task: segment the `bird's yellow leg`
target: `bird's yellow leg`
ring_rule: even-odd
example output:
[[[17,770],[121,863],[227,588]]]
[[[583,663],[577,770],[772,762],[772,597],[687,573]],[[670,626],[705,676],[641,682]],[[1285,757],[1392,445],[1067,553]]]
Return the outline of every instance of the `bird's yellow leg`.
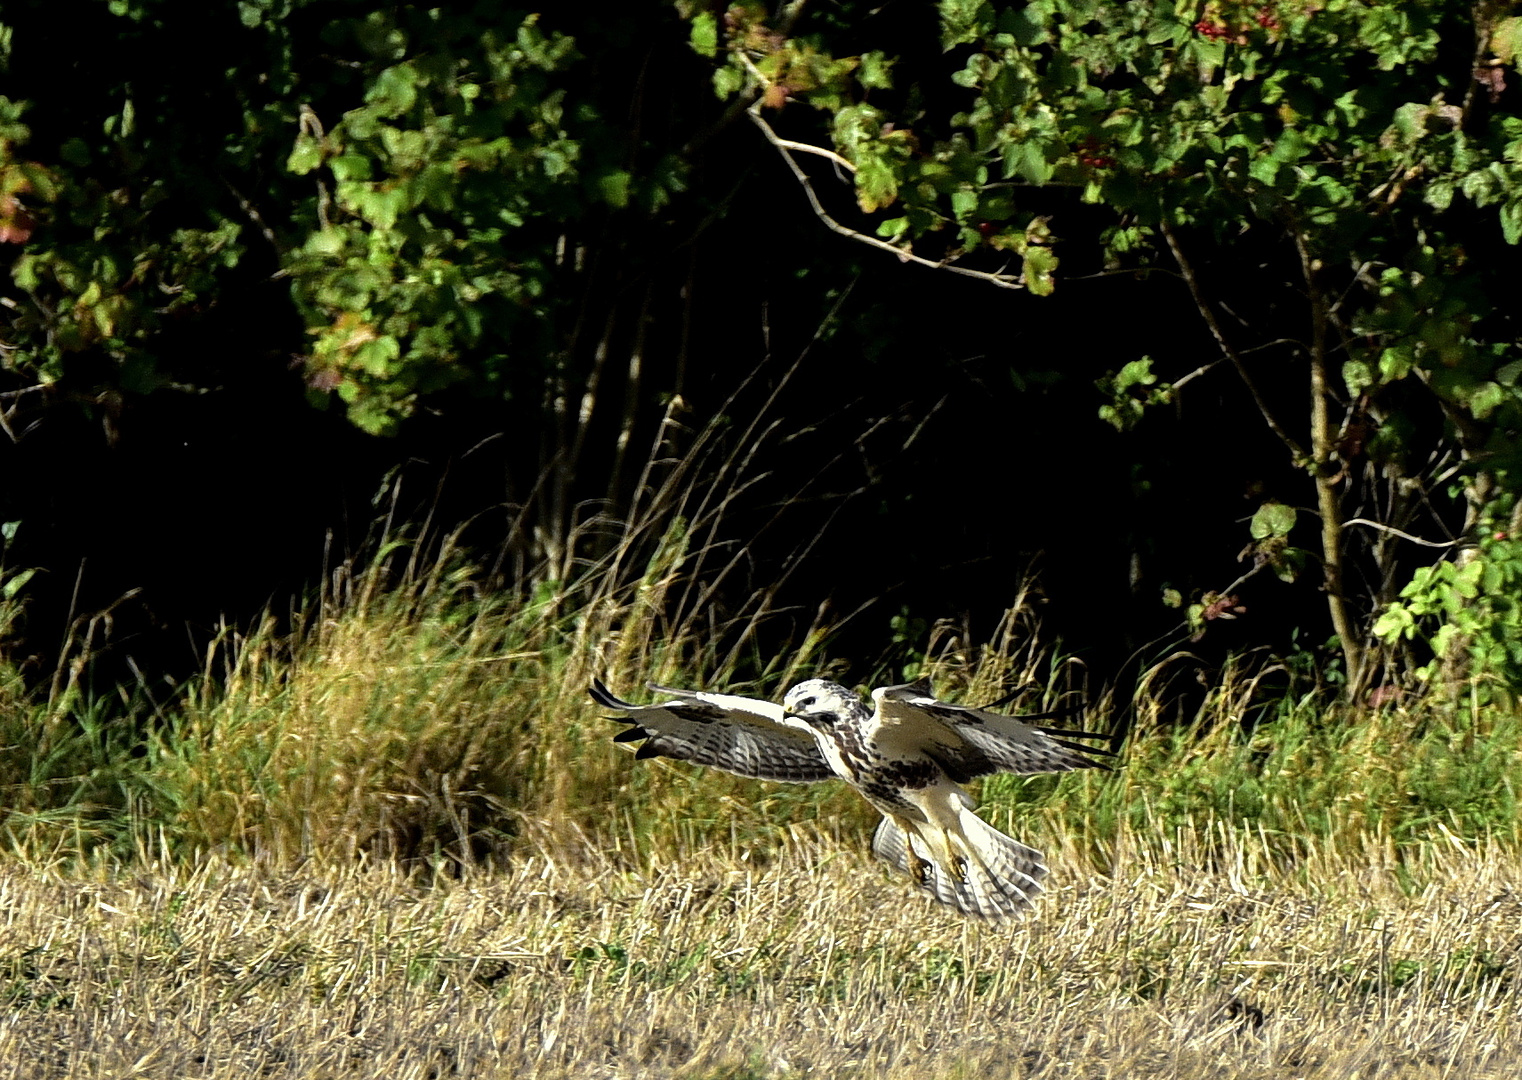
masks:
[[[913,840],[916,833],[911,822],[903,818],[895,817],[895,821],[904,833],[905,839],[906,860],[908,871],[917,885],[923,887],[928,884],[930,864],[920,857],[914,847]]]
[[[919,802],[919,807],[925,818],[924,826],[918,833],[936,862],[950,879],[958,884],[966,884],[968,866],[967,847],[958,818],[960,790],[953,787],[949,798],[945,791],[929,790]]]

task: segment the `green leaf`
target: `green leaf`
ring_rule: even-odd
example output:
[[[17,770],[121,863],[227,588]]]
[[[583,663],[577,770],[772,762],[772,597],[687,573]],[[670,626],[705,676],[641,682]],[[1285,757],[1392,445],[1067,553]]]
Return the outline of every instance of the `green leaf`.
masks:
[[[1265,502],[1252,517],[1250,525],[1250,535],[1256,540],[1287,536],[1294,526],[1296,519],[1296,512],[1294,508],[1278,502]]]
[[[597,178],[596,185],[600,199],[609,205],[619,209],[628,205],[631,179],[630,173],[620,170],[613,170]]]
[[[1156,383],[1156,377],[1151,368],[1152,360],[1150,356],[1143,356],[1124,365],[1115,377],[1114,383],[1116,391],[1124,391],[1134,386],[1149,386]]]
[[[34,293],[38,290],[40,283],[38,272],[38,260],[34,255],[24,254],[15,260],[11,268],[11,276],[18,288],[27,293]]]
[[[338,156],[331,159],[328,165],[336,181],[367,181],[371,175],[371,160],[361,155],[351,153]]]
[[[879,154],[869,154],[860,156],[855,183],[858,204],[863,211],[870,213],[889,205],[896,199],[899,186],[897,172]]]
[[[1509,396],[1506,390],[1496,382],[1486,381],[1479,385],[1469,397],[1468,408],[1477,419],[1485,420],[1497,408],[1506,402]]]
[[[1271,154],[1272,159],[1281,163],[1291,163],[1299,160],[1307,155],[1312,147],[1296,128],[1286,128],[1274,145]]]
[[[1312,554],[1301,547],[1283,546],[1272,560],[1275,574],[1282,581],[1292,584],[1312,561]]]
[[[1035,139],[1026,139],[1007,148],[1004,157],[1005,176],[1010,177],[1020,177],[1034,184],[1041,185],[1045,184],[1053,177],[1055,170],[1053,163],[1048,160],[1039,141]]]
[[[958,45],[976,43],[990,28],[991,11],[984,0],[939,0],[937,5],[941,18],[942,32],[941,36],[943,49],[948,51]]]
[[[1376,637],[1388,641],[1401,637],[1408,639],[1412,638],[1415,627],[1415,619],[1406,606],[1397,603],[1389,606],[1374,623],[1373,632]]]
[[[77,138],[71,138],[62,143],[59,148],[59,157],[65,162],[80,168],[88,167],[92,156],[89,146],[84,140]]]
[[[1500,211],[1500,220],[1502,227],[1503,236],[1508,244],[1517,244],[1522,238],[1522,197],[1515,196],[1502,204]]]
[[[1399,107],[1395,112],[1395,128],[1406,143],[1414,143],[1425,133],[1426,123],[1432,112],[1431,106],[1417,102],[1410,102]]]
[[[1343,363],[1342,374],[1350,396],[1356,397],[1369,387],[1375,384],[1376,378],[1367,361],[1360,359],[1352,359]]]
[[[1058,256],[1048,247],[1032,244],[1027,247],[1023,256],[1023,281],[1032,294],[1039,296],[1051,295],[1055,288],[1055,280],[1053,274],[1058,264]]]
[[[365,97],[366,102],[376,107],[382,116],[396,117],[410,109],[416,101],[418,73],[411,64],[404,63],[383,69],[367,90]]]
[[[1491,33],[1491,50],[1502,64],[1513,64],[1522,48],[1522,17],[1509,17],[1498,21]]]
[[[703,11],[693,17],[690,34],[691,48],[704,57],[715,57],[718,50],[718,38],[716,18],[712,12]]]
[[[0,597],[8,601],[13,599],[32,578],[36,572],[34,567],[18,572],[6,579],[0,587]]]
[[[333,256],[342,251],[345,245],[345,234],[341,229],[330,227],[312,232],[302,249],[309,254],[320,256]]]
[[[713,76],[713,84],[716,95],[722,99],[728,98],[741,90],[746,82],[746,76],[737,65],[727,65],[717,69]]]
[[[295,175],[305,175],[321,165],[323,156],[323,147],[321,141],[304,132],[298,135],[286,164],[287,171]]]
[[[1021,47],[1030,48],[1044,44],[1050,40],[1050,34],[1041,16],[1051,17],[1038,5],[1028,4],[1019,9],[1007,9],[1000,13],[998,28],[1001,33],[1010,34]]]
[[[1379,364],[1381,377],[1385,381],[1395,381],[1405,377],[1416,364],[1410,344],[1402,343],[1386,348],[1381,354]]]
[[[355,352],[354,361],[362,370],[373,376],[382,377],[391,373],[391,363],[400,357],[400,346],[397,340],[389,335],[383,335],[361,345]]]
[[[1453,182],[1439,180],[1428,184],[1422,194],[1423,200],[1428,205],[1439,211],[1447,210],[1451,204],[1455,191]]]
[[[863,54],[860,59],[860,65],[857,71],[857,79],[863,87],[869,89],[892,89],[891,71],[894,61],[880,51],[872,51]]]

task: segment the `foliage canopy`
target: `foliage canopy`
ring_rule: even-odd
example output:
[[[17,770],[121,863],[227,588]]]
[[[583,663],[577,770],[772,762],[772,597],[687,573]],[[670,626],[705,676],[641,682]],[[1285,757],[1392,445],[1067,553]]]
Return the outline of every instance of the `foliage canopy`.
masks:
[[[733,123],[755,125],[755,155],[780,155],[823,225],[864,245],[993,285],[1044,296],[1102,274],[1172,273],[1183,282],[1217,352],[1122,357],[1101,384],[1103,419],[1130,431],[1165,403],[1184,404],[1192,383],[1232,371],[1303,480],[1305,495],[1266,493],[1248,531],[1253,565],[1289,579],[1318,566],[1348,680],[1373,685],[1373,646],[1431,637],[1431,655],[1405,657],[1430,674],[1474,643],[1474,660],[1493,669],[1501,598],[1477,624],[1436,634],[1431,618],[1476,610],[1457,589],[1476,574],[1507,592],[1505,567],[1476,538],[1513,536],[1522,368],[1512,296],[1522,224],[1522,119],[1516,107],[1522,19],[1514,2],[1039,0],[1022,4],[943,0],[905,32],[866,4],[642,3],[613,18],[541,17],[483,2],[442,8],[267,0],[184,13],[166,0],[116,0],[81,17],[77,92],[44,93],[47,12],[36,3],[7,9],[0,44],[10,95],[0,99],[0,239],[5,267],[4,418],[13,439],[31,411],[71,399],[110,418],[133,394],[214,384],[214,365],[171,346],[178,328],[243,293],[263,297],[269,326],[252,329],[270,355],[293,356],[314,403],[336,401],[364,431],[388,434],[450,386],[527,404],[555,431],[544,459],[570,474],[585,436],[566,401],[591,409],[604,373],[586,283],[594,268],[656,258],[642,243],[689,193],[708,135]],[[602,75],[618,63],[700,86],[705,64],[714,94],[689,93],[656,135]],[[644,383],[631,362],[621,446],[638,402],[681,393],[680,382]],[[1457,561],[1399,591],[1434,545]],[[170,42],[170,21],[217,46],[186,55]],[[1230,607],[1227,593],[1194,597],[1197,621]],[[651,33],[680,52],[647,50]]]

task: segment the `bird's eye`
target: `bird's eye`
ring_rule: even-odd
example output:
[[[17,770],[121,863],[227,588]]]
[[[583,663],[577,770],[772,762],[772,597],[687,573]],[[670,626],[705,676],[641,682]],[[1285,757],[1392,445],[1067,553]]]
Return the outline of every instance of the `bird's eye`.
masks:
[[[800,701],[800,706],[806,708],[811,707],[817,703],[817,698],[811,696]]]

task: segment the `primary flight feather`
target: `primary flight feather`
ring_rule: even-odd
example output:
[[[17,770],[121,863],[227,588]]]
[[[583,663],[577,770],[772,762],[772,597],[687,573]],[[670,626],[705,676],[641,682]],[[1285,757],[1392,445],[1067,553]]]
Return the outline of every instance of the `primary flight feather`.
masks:
[[[639,706],[617,698],[596,680],[590,691],[595,702],[622,715],[612,718],[630,725],[615,741],[642,741],[637,757],[668,756],[755,778],[797,783],[842,777],[884,815],[872,842],[874,853],[902,870],[937,900],[973,915],[994,918],[1011,915],[1030,903],[1047,871],[1040,854],[987,824],[973,812],[973,802],[961,785],[976,777],[998,772],[1041,773],[1107,767],[1092,755],[1108,755],[1070,740],[1104,735],[1035,726],[1017,717],[937,700],[923,682],[874,689],[871,709],[851,690],[828,680],[812,679],[790,688],[781,705],[746,697],[650,686],[665,699]]]

